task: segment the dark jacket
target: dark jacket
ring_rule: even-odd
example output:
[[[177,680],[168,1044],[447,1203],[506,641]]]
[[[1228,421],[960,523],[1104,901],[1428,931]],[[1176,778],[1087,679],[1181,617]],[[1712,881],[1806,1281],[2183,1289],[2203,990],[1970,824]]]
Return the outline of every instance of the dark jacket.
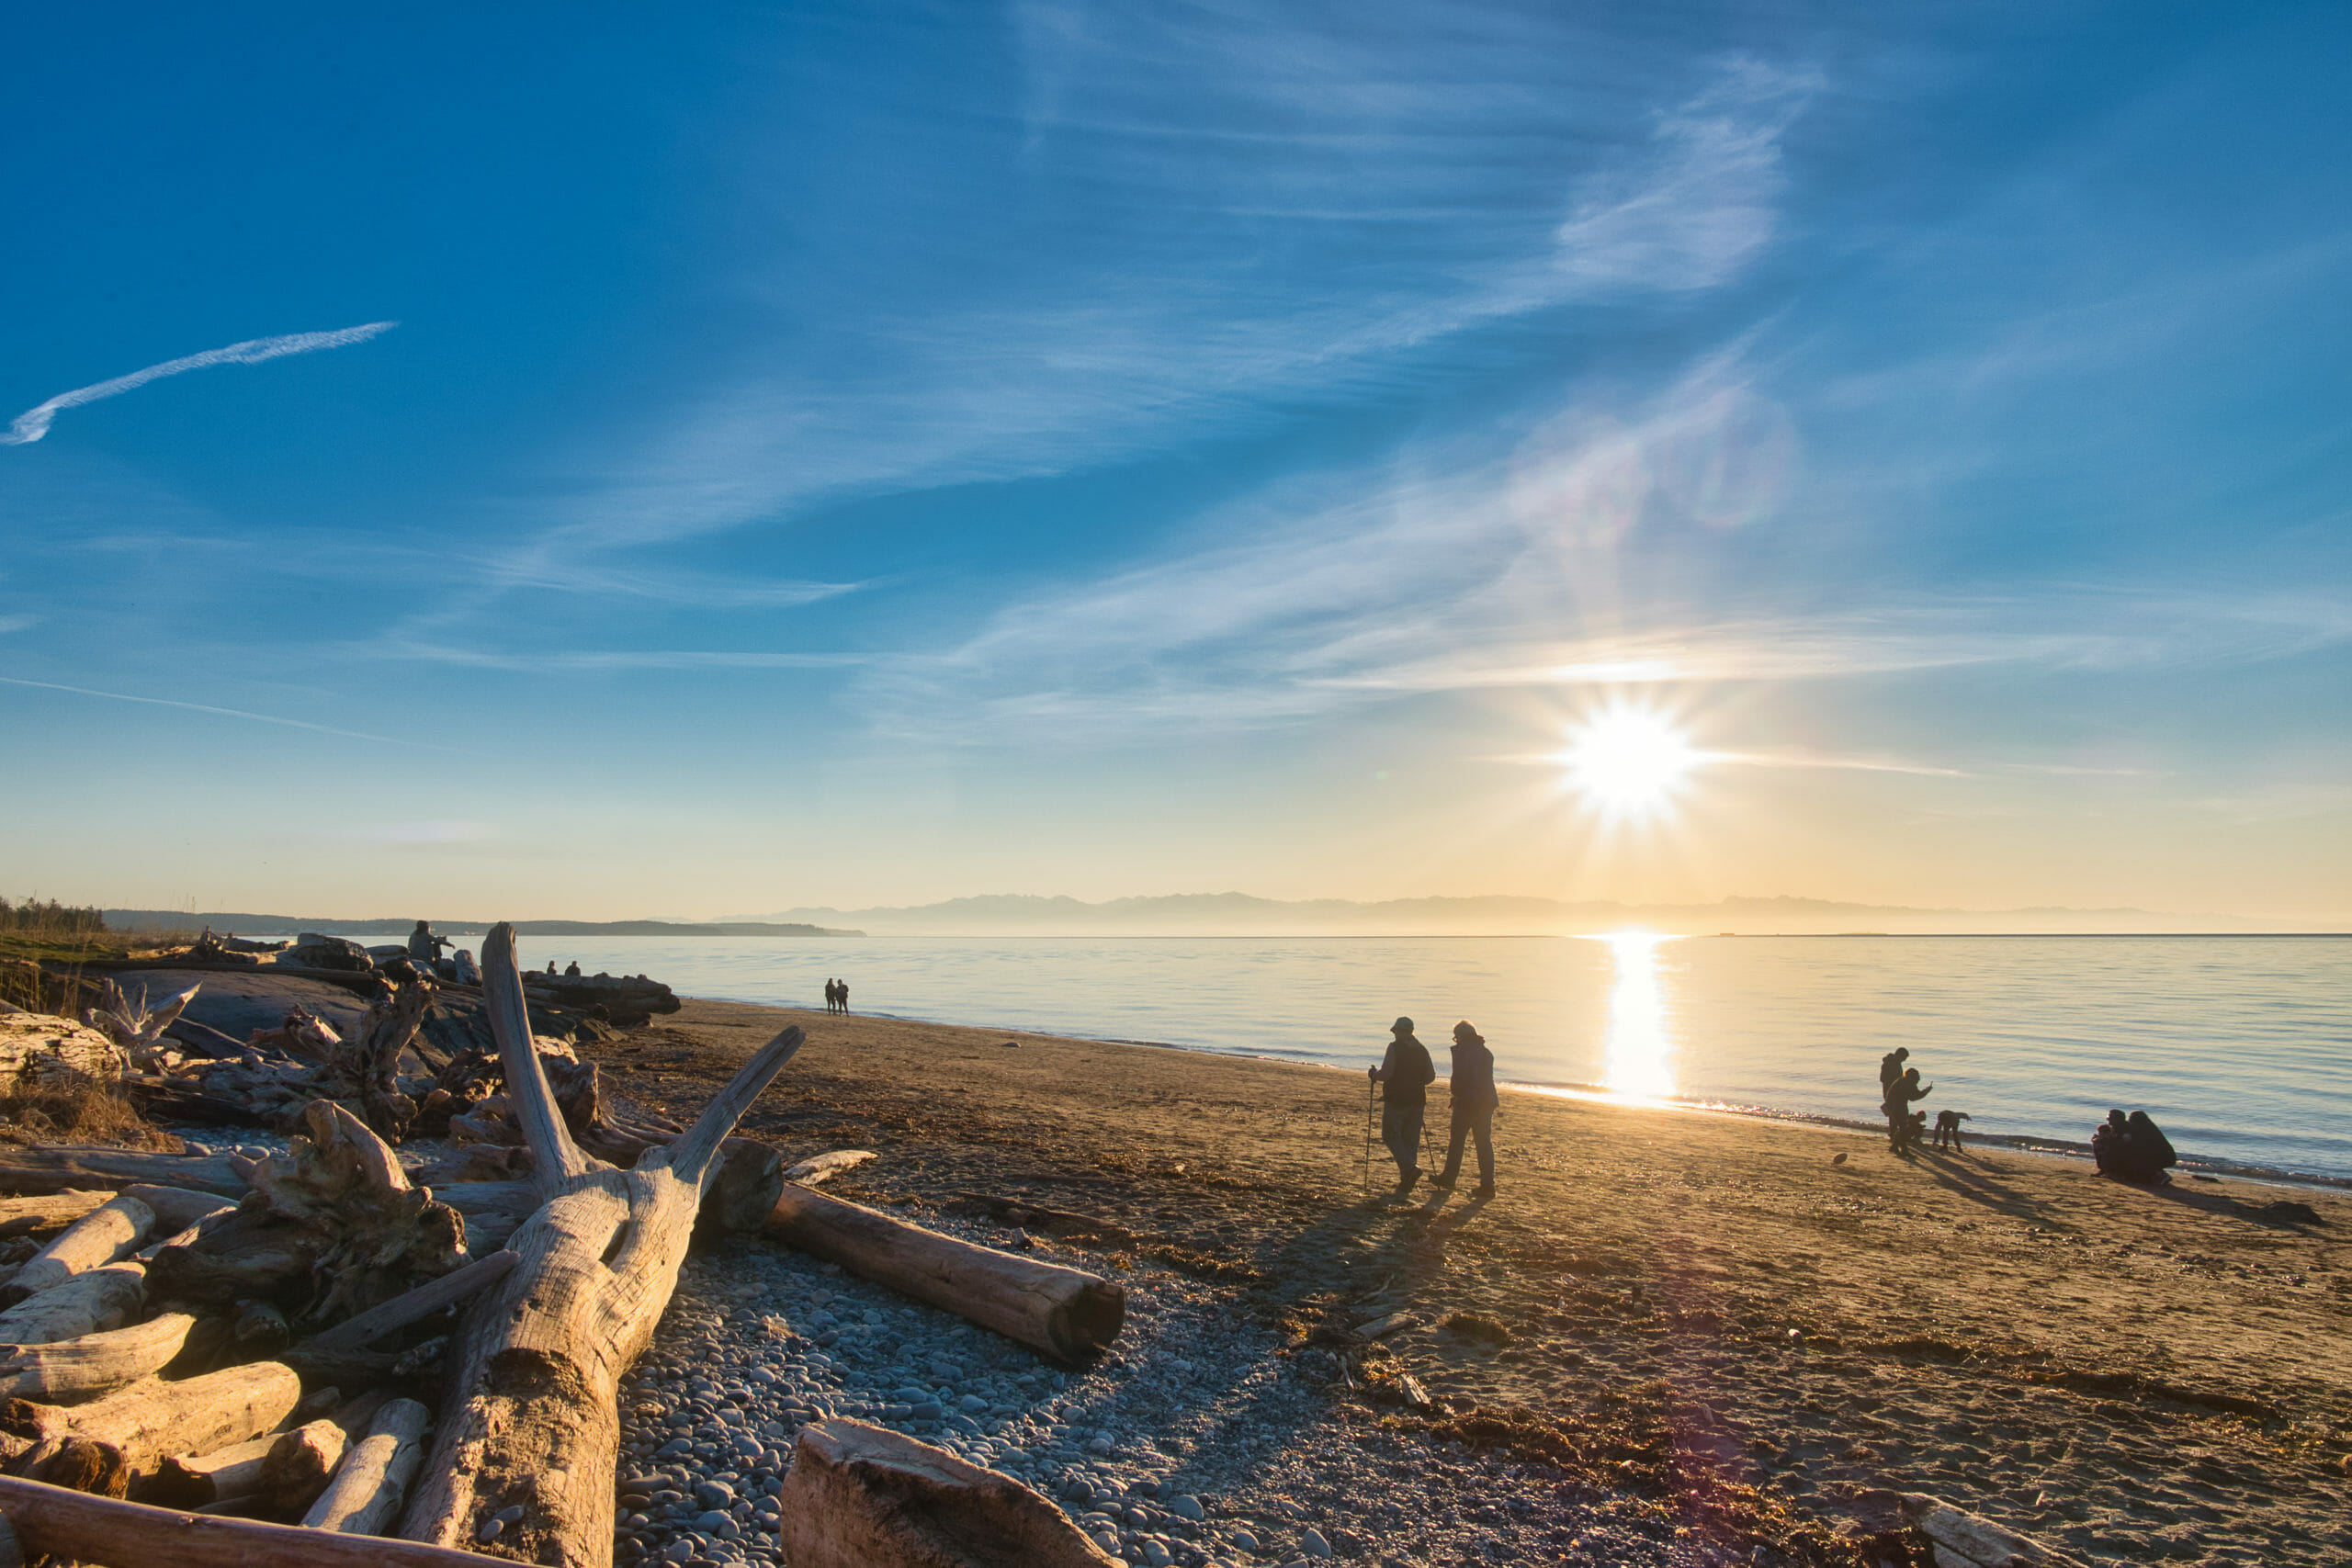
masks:
[[[1380,1066],[1383,1103],[1393,1105],[1421,1105],[1426,1103],[1426,1088],[1437,1076],[1428,1051],[1415,1037],[1409,1034],[1392,1040]]]
[[[1905,1059],[1890,1053],[1883,1056],[1880,1070],[1880,1079],[1883,1089],[1901,1077],[1906,1066]]]
[[[1493,1110],[1498,1102],[1493,1076],[1494,1061],[1491,1052],[1482,1042],[1455,1042],[1452,1046],[1451,1096],[1453,1107],[1463,1110]]]

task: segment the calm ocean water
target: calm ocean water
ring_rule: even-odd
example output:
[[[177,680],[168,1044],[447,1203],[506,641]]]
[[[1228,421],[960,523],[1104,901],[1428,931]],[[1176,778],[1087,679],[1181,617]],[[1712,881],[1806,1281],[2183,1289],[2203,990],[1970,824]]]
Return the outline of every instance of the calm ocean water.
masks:
[[[1923,1106],[1969,1111],[1970,1132],[2081,1144],[2109,1106],[2147,1109],[2186,1155],[2269,1169],[2352,1179],[2352,938],[2116,937],[1659,938],[1621,934],[1603,938],[1089,939],[1083,938],[525,939],[525,962],[576,958],[588,972],[649,973],[684,994],[815,1008],[827,976],[849,979],[855,1010],[1351,1066],[1376,1061],[1395,1015],[1411,1014],[1438,1058],[1455,1019],[1473,1019],[1497,1054],[1499,1076],[1531,1086],[1589,1087],[1707,1104],[1876,1122],[1878,1057],[1901,1043],[1937,1089]]]

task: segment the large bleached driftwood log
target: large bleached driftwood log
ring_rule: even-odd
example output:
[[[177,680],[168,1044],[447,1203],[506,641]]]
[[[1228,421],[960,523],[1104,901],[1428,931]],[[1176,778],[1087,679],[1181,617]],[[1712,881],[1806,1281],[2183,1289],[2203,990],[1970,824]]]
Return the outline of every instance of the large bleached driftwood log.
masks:
[[[126,1053],[102,1032],[63,1018],[35,1014],[17,1014],[0,1018],[0,1095],[81,1077],[110,1081],[124,1072]]]
[[[183,1512],[101,1497],[23,1480],[0,1477],[0,1506],[27,1552],[111,1568],[491,1568],[490,1561],[473,1553],[377,1538]]]
[[[154,1211],[138,1199],[119,1195],[83,1217],[23,1266],[0,1291],[0,1308],[6,1308],[61,1285],[78,1275],[116,1261],[138,1247],[155,1220]]]
[[[38,1445],[21,1464],[36,1479],[53,1479],[43,1472],[45,1456],[73,1438],[107,1446],[119,1455],[122,1467],[134,1475],[153,1471],[168,1455],[209,1452],[269,1431],[292,1411],[300,1395],[300,1380],[291,1369],[276,1362],[256,1362],[174,1382],[150,1378],[85,1404],[63,1407],[17,1401],[0,1408],[0,1427],[15,1437],[33,1438]]]
[[[805,1425],[798,1433],[793,1465],[780,1494],[779,1545],[793,1568],[1108,1568],[1116,1562],[1095,1547],[1057,1505],[1017,1481],[896,1432],[852,1420],[822,1420]]]
[[[197,1320],[187,1314],[166,1313],[142,1324],[54,1342],[28,1345],[0,1345],[0,1396],[59,1405],[73,1404],[109,1393],[161,1371],[178,1355]]]
[[[70,1340],[118,1327],[138,1313],[145,1296],[145,1270],[142,1265],[125,1261],[92,1269],[0,1314],[0,1345],[30,1346]]]
[[[482,943],[486,1001],[500,1048],[511,1111],[534,1156],[534,1181],[546,1202],[508,1241],[521,1259],[500,1283],[476,1299],[453,1355],[454,1369],[432,1456],[401,1522],[405,1538],[452,1545],[476,1540],[492,1517],[520,1507],[520,1518],[501,1525],[493,1549],[503,1556],[569,1568],[606,1568],[612,1557],[618,1378],[647,1343],[671,1295],[705,1190],[718,1174],[721,1146],[751,1102],[801,1047],[803,1032],[790,1027],[754,1055],[689,1130],[668,1145],[650,1149],[626,1172],[587,1156],[571,1139],[533,1043],[510,925],[499,925]]]
[[[1124,1325],[1124,1288],[1093,1274],[977,1246],[808,1189],[786,1185],[773,1211],[766,1233],[776,1239],[1072,1363],[1081,1361],[1109,1347]]]

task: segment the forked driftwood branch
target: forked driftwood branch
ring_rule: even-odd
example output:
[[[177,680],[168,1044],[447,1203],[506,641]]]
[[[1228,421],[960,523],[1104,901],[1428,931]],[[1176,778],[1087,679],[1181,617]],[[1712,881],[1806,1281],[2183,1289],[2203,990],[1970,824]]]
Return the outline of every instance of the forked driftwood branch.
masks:
[[[722,1146],[749,1105],[801,1047],[803,1031],[790,1027],[756,1053],[690,1129],[669,1144],[646,1149],[631,1170],[619,1170],[582,1152],[571,1137],[533,1043],[511,925],[498,925],[482,943],[485,998],[505,1075],[510,1111],[534,1157],[533,1183],[543,1204],[505,1243],[519,1258],[506,1276],[474,1300],[452,1358],[452,1376],[430,1456],[401,1524],[406,1540],[468,1548],[488,1536],[497,1554],[564,1568],[609,1568],[613,1547],[618,1378],[647,1344],[669,1299],[706,1190],[718,1174]]]

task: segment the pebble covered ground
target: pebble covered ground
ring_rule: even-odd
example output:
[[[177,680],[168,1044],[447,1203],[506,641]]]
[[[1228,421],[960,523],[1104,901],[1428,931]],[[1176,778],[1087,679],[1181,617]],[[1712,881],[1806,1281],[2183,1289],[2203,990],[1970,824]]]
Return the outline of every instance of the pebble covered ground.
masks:
[[[689,1259],[656,1343],[624,1384],[618,1560],[683,1564],[778,1563],[774,1496],[802,1423],[833,1415],[887,1426],[1016,1477],[1056,1499],[1108,1554],[1145,1567],[1278,1564],[1333,1559],[1406,1565],[1530,1562],[1641,1565],[1695,1562],[1671,1528],[1628,1500],[1595,1503],[1566,1497],[1559,1472],[1373,1429],[1353,1430],[1335,1414],[1339,1360],[1322,1352],[1283,1355],[1269,1331],[1228,1309],[1230,1291],[1168,1270],[1139,1269],[1128,1275],[1128,1318],[1116,1352],[1085,1371],[1061,1370],[1024,1348],[776,1245],[737,1240]],[[936,1229],[1085,1267],[1089,1258],[987,1224],[925,1216]]]

